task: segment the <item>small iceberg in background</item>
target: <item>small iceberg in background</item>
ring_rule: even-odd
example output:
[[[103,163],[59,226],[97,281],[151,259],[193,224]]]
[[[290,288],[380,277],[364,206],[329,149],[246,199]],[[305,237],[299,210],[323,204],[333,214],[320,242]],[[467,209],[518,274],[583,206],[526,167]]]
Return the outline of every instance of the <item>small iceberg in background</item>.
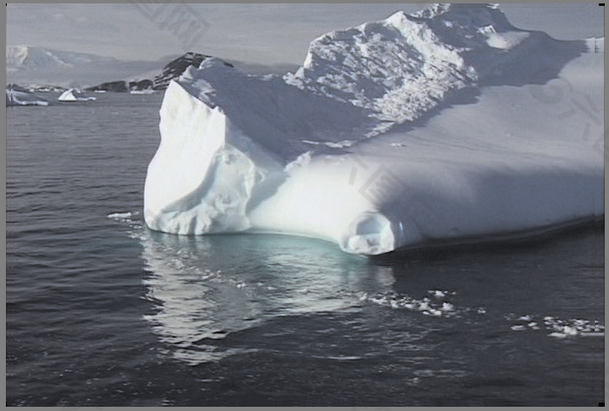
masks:
[[[49,102],[46,100],[15,84],[10,84],[6,86],[6,106],[28,106],[32,105],[43,106],[48,106]]]
[[[154,90],[150,88],[146,89],[140,89],[142,90],[135,89],[130,91],[130,94],[153,94],[154,92]]]
[[[81,101],[91,101],[96,100],[96,97],[89,97],[85,95],[78,89],[70,88],[60,95],[59,99],[57,100],[66,102]]]

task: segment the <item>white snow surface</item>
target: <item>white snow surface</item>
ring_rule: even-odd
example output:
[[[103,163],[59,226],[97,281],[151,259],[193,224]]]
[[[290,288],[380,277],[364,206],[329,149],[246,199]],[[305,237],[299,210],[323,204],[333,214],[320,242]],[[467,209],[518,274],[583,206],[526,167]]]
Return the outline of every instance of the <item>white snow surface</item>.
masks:
[[[540,32],[523,31],[512,27],[495,5],[436,5],[411,15],[398,12],[386,20],[324,35],[313,41],[302,68],[284,77],[246,75],[212,58],[188,70],[166,90],[160,114],[161,145],[148,168],[144,197],[144,218],[150,229],[179,234],[200,234],[257,231],[309,236],[335,242],[346,252],[370,255],[441,241],[461,241],[527,233],[604,216],[603,171],[603,40],[557,41]]]

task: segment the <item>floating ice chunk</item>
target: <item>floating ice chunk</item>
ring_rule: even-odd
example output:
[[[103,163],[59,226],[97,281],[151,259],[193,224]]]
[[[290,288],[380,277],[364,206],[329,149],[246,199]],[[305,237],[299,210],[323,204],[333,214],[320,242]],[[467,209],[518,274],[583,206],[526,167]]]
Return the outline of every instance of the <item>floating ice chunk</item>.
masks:
[[[584,337],[604,337],[605,333],[603,332],[583,332],[579,334]]]
[[[445,302],[443,302],[441,310],[444,311],[454,311],[455,308],[454,307],[452,304]]]
[[[575,327],[568,327],[566,326],[562,328],[562,330],[551,333],[548,335],[551,337],[561,338],[572,337],[578,334],[577,328],[576,330]]]
[[[325,357],[325,359],[335,360],[340,361],[353,361],[362,359],[362,357],[356,356],[327,356],[329,357]]]
[[[126,220],[130,219],[135,216],[139,215],[139,212],[125,212],[121,213],[112,213],[107,216],[108,218],[122,220]]]
[[[85,101],[91,101],[96,100],[96,97],[88,96],[85,95],[78,89],[71,88],[62,93],[57,100],[64,102]]]
[[[596,321],[592,321],[583,319],[575,319],[565,320],[550,316],[543,316],[543,327],[539,321],[535,321],[533,315],[526,315],[518,317],[512,314],[506,316],[506,319],[512,321],[516,320],[523,321],[529,321],[527,325],[517,324],[511,327],[514,330],[526,330],[524,329],[539,330],[543,329],[551,331],[550,336],[558,338],[563,338],[577,336],[583,336],[604,334],[604,326]]]

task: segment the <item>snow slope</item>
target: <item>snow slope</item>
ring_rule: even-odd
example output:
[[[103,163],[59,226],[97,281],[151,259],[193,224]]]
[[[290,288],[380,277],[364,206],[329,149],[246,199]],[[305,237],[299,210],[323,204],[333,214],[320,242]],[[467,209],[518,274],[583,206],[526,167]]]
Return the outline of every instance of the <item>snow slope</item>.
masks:
[[[594,41],[557,41],[540,32],[521,31],[511,26],[497,7],[486,5],[437,5],[410,15],[399,12],[385,20],[327,34],[313,41],[302,68],[285,76],[248,76],[212,58],[186,70],[179,80],[170,82],[161,109],[161,144],[148,169],[144,197],[145,222],[154,230],[180,234],[256,231],[304,235],[332,241],[348,252],[371,255],[428,243],[524,233],[603,215],[603,94],[603,49]]]

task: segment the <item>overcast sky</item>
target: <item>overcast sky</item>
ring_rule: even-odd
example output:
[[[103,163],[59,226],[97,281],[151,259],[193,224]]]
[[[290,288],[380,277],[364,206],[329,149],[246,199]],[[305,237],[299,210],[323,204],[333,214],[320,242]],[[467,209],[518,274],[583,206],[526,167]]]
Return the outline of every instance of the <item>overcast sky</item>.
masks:
[[[280,63],[300,64],[304,58],[310,41],[323,33],[385,18],[399,10],[410,12],[426,7],[428,3],[408,4],[193,4],[187,6],[176,2],[163,5],[147,2],[134,2],[123,4],[25,4],[9,3],[7,9],[7,45],[31,45],[76,52],[84,52],[130,60],[157,60],[166,56],[181,54],[186,51],[194,51],[225,58],[265,64]],[[604,36],[604,7],[592,4],[504,4],[500,6],[512,23],[519,28],[541,30],[558,39],[573,39]]]

